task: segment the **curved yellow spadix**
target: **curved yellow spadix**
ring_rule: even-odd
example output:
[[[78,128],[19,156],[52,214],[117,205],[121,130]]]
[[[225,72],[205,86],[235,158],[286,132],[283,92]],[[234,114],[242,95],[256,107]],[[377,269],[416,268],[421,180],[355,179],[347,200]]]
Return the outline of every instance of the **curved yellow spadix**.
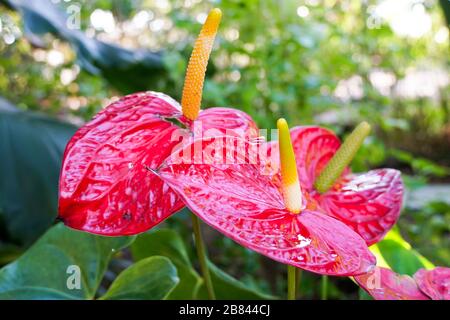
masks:
[[[285,119],[281,118],[277,122],[279,145],[279,151],[281,171],[282,182],[284,202],[287,209],[291,212],[296,214],[300,212],[302,208],[302,194],[298,176],[296,162],[288,125]]]
[[[191,55],[189,61],[186,73],[181,102],[183,115],[191,120],[195,120],[198,116],[200,108],[204,81],[207,65],[214,41],[222,15],[221,10],[216,8],[216,9],[211,10],[197,38]]]

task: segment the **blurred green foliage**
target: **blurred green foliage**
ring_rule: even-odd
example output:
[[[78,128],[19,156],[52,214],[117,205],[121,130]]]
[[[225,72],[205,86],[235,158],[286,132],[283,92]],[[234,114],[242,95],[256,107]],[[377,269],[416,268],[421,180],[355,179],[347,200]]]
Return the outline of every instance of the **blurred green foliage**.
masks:
[[[33,1],[1,0],[0,11],[0,96],[7,99],[21,111],[37,111],[80,126],[117,96],[138,90],[162,91],[180,100],[186,65],[194,41],[206,12],[214,6],[221,8],[224,16],[208,70],[202,106],[231,106],[248,112],[262,128],[273,128],[277,118],[283,116],[293,125],[317,124],[330,127],[343,137],[361,120],[370,121],[376,133],[369,137],[351,165],[356,172],[387,165],[402,170],[409,191],[434,183],[449,183],[450,147],[449,33],[441,5],[446,1],[428,0],[415,2],[417,14],[425,13],[430,20],[427,31],[417,37],[400,34],[394,23],[376,10],[384,1],[316,0],[297,1],[253,0],[175,0],[171,1],[135,0],[53,1],[47,0]],[[283,295],[285,291],[285,268],[239,246],[210,229],[205,229],[212,259],[218,267],[214,269],[216,280],[248,297],[266,297],[261,292]],[[413,208],[406,203],[399,225],[402,234],[416,250],[437,265],[447,265],[450,260],[450,196]],[[49,226],[56,215],[56,198],[44,201],[45,223],[21,239],[11,238],[13,227],[1,220],[12,215],[10,207],[0,203],[0,265],[12,261]],[[178,269],[179,285],[197,281],[198,276],[190,264],[191,248],[179,248],[174,252],[162,247],[140,255],[136,260],[167,254]],[[356,286],[349,279],[331,279],[330,298],[355,298],[359,295]],[[319,276],[303,272],[300,286],[300,298],[318,298]],[[179,234],[185,244],[192,240],[184,213],[164,223]],[[157,262],[165,265],[168,297],[177,295],[172,265],[163,261]],[[44,148],[39,160],[60,158],[64,140],[56,145]],[[138,245],[146,246],[145,237],[164,237],[164,230],[159,233],[141,236],[132,247],[133,255],[137,255]],[[387,252],[398,244],[389,239],[380,247]],[[6,129],[5,118],[13,116],[0,108],[0,121]],[[67,27],[68,17],[75,18],[80,28]],[[26,162],[24,166],[38,172],[40,165]],[[45,189],[48,194],[56,194],[56,183]],[[58,168],[49,169],[45,166],[41,170],[50,170],[53,181]],[[39,140],[39,129],[27,134]],[[121,278],[133,277],[135,271],[129,270]],[[240,279],[246,286],[225,274],[220,269]],[[39,192],[46,181],[40,173]],[[27,196],[28,208],[33,206],[33,196]],[[6,173],[2,173],[3,187],[7,187]],[[94,290],[83,298],[96,295]],[[141,292],[142,296],[149,297],[147,292]],[[118,283],[115,292],[121,292]]]

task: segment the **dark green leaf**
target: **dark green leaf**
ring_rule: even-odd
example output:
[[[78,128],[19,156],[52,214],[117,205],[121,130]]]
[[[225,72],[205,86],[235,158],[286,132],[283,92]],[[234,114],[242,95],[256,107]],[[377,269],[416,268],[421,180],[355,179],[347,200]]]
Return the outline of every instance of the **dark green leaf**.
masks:
[[[182,240],[176,232],[162,229],[138,236],[137,240],[133,243],[132,248],[133,257],[137,260],[139,260],[149,256],[160,255],[168,257],[177,267],[180,283],[169,296],[168,299],[192,299],[196,298],[204,299],[208,298],[206,290],[199,275],[193,268]],[[274,297],[266,295],[248,287],[219,269],[209,261],[209,266],[217,299],[273,299]],[[197,293],[200,283],[201,285],[200,291]]]
[[[177,274],[177,270],[170,260],[164,257],[154,256],[139,261],[125,270],[118,276],[102,299],[115,300],[123,299],[144,300],[158,300],[166,298],[179,282]]]
[[[178,276],[180,280],[178,286],[169,294],[168,299],[195,299],[197,294],[198,289],[202,281],[202,279],[194,269],[189,259],[186,249],[182,240],[176,232],[166,229],[163,229],[139,235],[131,247],[133,257],[135,261],[139,261],[148,257],[160,255],[169,258],[177,268]]]
[[[19,111],[0,111],[0,238],[20,244],[30,244],[40,236],[53,222],[57,213],[57,203],[58,181],[62,154],[68,140],[77,129],[73,126],[42,115]]]
[[[252,288],[250,288],[243,283],[237,280],[226,273],[209,261],[209,266],[212,280],[217,299],[225,300],[229,299],[250,300],[278,299],[276,297],[262,293]],[[200,289],[198,297],[201,299],[207,299],[208,295],[207,294],[206,288],[203,284]]]
[[[66,227],[61,223],[52,228],[18,259],[0,270],[0,299],[93,299],[98,287],[113,253],[128,245],[133,241],[134,237],[103,237],[73,230]],[[69,289],[68,284],[77,284],[73,277],[77,273],[69,270],[74,266],[79,268],[81,279],[79,289],[75,288]]]

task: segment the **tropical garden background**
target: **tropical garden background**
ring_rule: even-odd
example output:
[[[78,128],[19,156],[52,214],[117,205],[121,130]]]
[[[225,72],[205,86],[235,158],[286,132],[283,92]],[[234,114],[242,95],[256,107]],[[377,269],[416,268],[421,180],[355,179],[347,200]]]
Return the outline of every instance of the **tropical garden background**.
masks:
[[[212,1],[194,0],[37,0],[0,0],[0,298],[149,298],[206,298],[192,243],[190,221],[187,210],[170,218],[156,229],[136,237],[108,238],[73,231],[56,222],[58,177],[63,149],[74,131],[101,109],[124,94],[145,90],[160,91],[180,99],[186,65],[194,40],[211,7],[220,7],[224,16],[208,69],[202,106],[230,106],[248,112],[262,128],[273,128],[277,119],[283,115],[292,125],[318,124],[331,128],[343,137],[361,120],[369,121],[375,129],[351,165],[355,172],[384,166],[401,169],[407,189],[403,211],[397,226],[374,250],[396,273],[413,274],[418,268],[450,264],[450,109],[449,42],[450,2],[446,0],[304,0],[216,0]],[[284,267],[240,246],[204,225],[216,293],[219,298],[264,298],[283,297],[286,290]],[[368,298],[349,278],[330,278],[328,298],[343,299]],[[303,271],[299,284],[299,298],[306,299],[320,298],[320,277]],[[82,290],[67,289],[68,266],[73,264],[84,270]]]

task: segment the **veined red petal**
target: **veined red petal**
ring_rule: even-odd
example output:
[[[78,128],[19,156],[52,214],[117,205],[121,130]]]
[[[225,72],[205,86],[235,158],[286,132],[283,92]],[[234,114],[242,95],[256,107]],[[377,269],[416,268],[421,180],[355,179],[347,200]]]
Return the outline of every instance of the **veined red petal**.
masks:
[[[374,270],[366,274],[354,277],[354,278],[359,285],[376,300],[429,300],[429,298],[420,291],[415,281],[410,276],[404,275],[399,275],[389,269],[380,267],[376,267]]]
[[[315,180],[322,170],[338,149],[341,143],[338,137],[331,131],[322,127],[312,126],[298,126],[300,127],[295,127],[290,130],[292,142],[296,158],[298,174],[302,186],[302,190],[308,190],[310,193],[314,189],[313,185]],[[278,143],[271,142],[269,149],[269,153],[278,154]],[[278,161],[275,155],[271,161]]]
[[[421,291],[434,300],[450,300],[450,268],[442,267],[437,267],[432,270],[419,269],[414,275],[414,278]]]
[[[142,232],[152,227],[183,207],[183,203],[173,191],[146,168],[157,168],[179,142],[171,140],[172,133],[181,129],[164,118],[179,118],[181,114],[179,105],[169,97],[158,93],[146,92],[127,96],[113,103],[96,115],[94,119],[78,130],[66,147],[60,178],[59,199],[59,215],[65,224],[73,228],[104,235],[127,235]]]
[[[328,215],[335,217],[349,226],[359,234],[366,242],[369,246],[381,240],[397,221],[400,215],[403,196],[403,184],[401,178],[401,174],[398,170],[390,169],[379,169],[360,174],[350,174],[346,175],[329,191],[322,195],[317,195],[317,199],[320,205]]]
[[[148,169],[155,169],[178,147],[180,139],[185,143],[192,140],[195,124],[199,124],[201,136],[207,128],[206,135],[222,134],[231,130],[237,134],[243,131],[257,135],[256,125],[249,116],[241,111],[225,108],[215,108],[201,112],[199,119],[193,122],[186,119],[181,113],[181,108],[177,102],[164,94],[153,92],[146,92],[126,96],[101,111],[88,123],[77,131],[66,147],[60,178],[59,205],[59,217],[70,227],[94,233],[106,235],[126,235],[139,233],[148,230],[184,206],[183,202],[178,197],[167,185]]]
[[[291,136],[296,156],[298,170],[303,189],[309,190],[315,197],[322,209],[329,215],[338,219],[346,224],[363,237],[367,244],[370,245],[380,241],[396,222],[400,214],[403,196],[403,185],[400,172],[393,169],[385,169],[375,170],[362,174],[351,174],[348,168],[331,190],[321,196],[315,191],[313,185],[315,180],[340,146],[340,141],[334,133],[324,128],[311,126],[312,127],[296,127],[291,130]],[[277,143],[271,143],[270,152],[277,152],[278,148]]]
[[[229,135],[245,137],[258,137],[258,127],[249,115],[242,111],[231,108],[213,107],[201,111],[196,121],[201,123],[203,131],[208,136],[217,135],[219,130],[222,135]],[[211,130],[209,134],[207,130]]]
[[[265,161],[251,152],[256,152],[255,144],[239,139],[227,137],[219,143],[217,136],[215,139],[200,140],[186,146],[177,157],[172,157],[157,171],[161,178],[182,197],[188,207],[205,222],[240,244],[275,260],[321,274],[346,276],[365,273],[375,265],[375,257],[369,252],[363,239],[343,223],[317,211],[314,200],[309,200],[307,208],[299,214],[292,214],[285,209],[280,188],[280,175],[265,175]],[[181,153],[190,155],[196,147],[198,152],[180,162]]]

